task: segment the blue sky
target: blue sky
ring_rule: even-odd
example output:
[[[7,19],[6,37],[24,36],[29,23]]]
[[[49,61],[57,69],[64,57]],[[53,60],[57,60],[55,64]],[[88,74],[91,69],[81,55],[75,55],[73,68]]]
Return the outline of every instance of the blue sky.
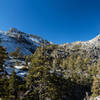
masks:
[[[62,43],[77,41],[83,41],[88,40],[94,37],[99,33],[100,33],[100,0],[0,0],[0,30],[4,30],[6,31],[11,27],[15,27],[27,33],[30,33],[39,35],[44,38],[55,43],[61,44]]]

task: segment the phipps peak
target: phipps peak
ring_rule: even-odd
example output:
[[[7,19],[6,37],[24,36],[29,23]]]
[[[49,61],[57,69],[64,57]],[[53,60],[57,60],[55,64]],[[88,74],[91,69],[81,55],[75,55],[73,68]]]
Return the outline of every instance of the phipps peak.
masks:
[[[15,28],[10,28],[10,30],[8,32],[0,31],[0,40],[3,42],[0,44],[6,48],[8,53],[14,51],[15,51],[15,50],[17,47],[20,48],[21,51],[23,55],[31,54],[34,53],[34,52],[38,46],[42,45],[42,44],[46,45],[50,44],[48,41],[36,35],[29,34],[22,32],[19,30]]]

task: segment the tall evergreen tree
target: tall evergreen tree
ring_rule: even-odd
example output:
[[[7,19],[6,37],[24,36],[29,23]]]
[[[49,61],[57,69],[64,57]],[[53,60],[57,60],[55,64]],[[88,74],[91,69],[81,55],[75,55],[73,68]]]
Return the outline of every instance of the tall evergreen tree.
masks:
[[[0,46],[0,72],[4,71],[3,70],[3,65],[6,58],[7,60],[7,56],[6,49],[4,47]],[[1,44],[1,39],[0,42]]]
[[[11,74],[9,78],[9,88],[8,86],[9,95],[8,93],[9,100],[14,100],[12,99],[16,100],[20,100],[21,99],[22,100],[24,92],[26,88],[25,87],[25,83],[24,78],[23,80],[20,76],[16,75],[16,73],[14,69],[13,69]],[[20,95],[20,93],[21,93],[21,94]]]
[[[100,95],[100,60],[99,60],[97,65],[97,69],[95,69],[97,73],[96,74],[95,76],[94,74],[94,78],[91,91],[92,93],[92,97],[95,97]]]
[[[17,96],[18,84],[17,76],[15,70],[13,69],[9,79],[9,98],[12,99],[16,100]]]
[[[21,95],[18,93],[24,92],[25,87],[24,83],[25,84],[21,77],[17,76],[15,70],[13,69],[11,74],[8,80],[8,85],[7,89],[8,93],[7,92],[5,100],[7,97],[7,100],[20,100],[20,97],[21,99],[23,95]]]
[[[10,53],[9,55],[12,56],[16,58],[22,58],[22,54],[20,48],[17,47],[15,51]]]
[[[41,100],[45,100],[43,99],[49,98],[53,100],[57,97],[57,89],[55,85],[57,85],[53,83],[55,79],[55,83],[56,81],[56,77],[54,77],[54,75],[50,73],[50,67],[51,67],[50,65],[51,61],[48,55],[46,55],[44,51],[45,51],[44,48],[39,48],[35,53],[33,57],[31,62],[31,66],[29,70],[29,72],[27,78],[27,86],[30,90],[30,93],[28,95],[28,99],[30,96],[30,99]]]
[[[7,92],[7,88],[8,82],[4,72],[4,66],[3,68],[4,63],[8,56],[7,57],[6,49],[0,45],[0,96],[1,98],[6,96],[8,91]],[[1,39],[0,42],[1,44]]]

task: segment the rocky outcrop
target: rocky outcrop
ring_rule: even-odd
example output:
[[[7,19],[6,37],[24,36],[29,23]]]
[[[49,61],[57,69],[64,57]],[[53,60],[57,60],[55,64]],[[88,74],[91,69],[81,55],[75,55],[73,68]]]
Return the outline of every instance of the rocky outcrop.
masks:
[[[9,32],[20,33],[24,33],[15,28],[9,28],[11,29],[7,31]]]

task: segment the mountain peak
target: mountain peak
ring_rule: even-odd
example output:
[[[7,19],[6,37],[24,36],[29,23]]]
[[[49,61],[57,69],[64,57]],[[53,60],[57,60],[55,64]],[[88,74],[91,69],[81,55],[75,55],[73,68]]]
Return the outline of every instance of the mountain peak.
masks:
[[[91,40],[89,40],[89,42],[93,42],[91,43],[96,42],[100,42],[100,34],[98,35],[94,38]]]
[[[93,39],[99,40],[97,39],[100,39],[100,34],[98,35]]]
[[[23,33],[21,31],[16,28],[11,27],[9,31],[8,29],[8,32],[20,33]]]
[[[21,51],[23,55],[28,55],[26,54],[30,55],[28,54],[33,54],[34,51],[41,45],[46,44],[44,45],[48,45],[51,43],[47,41],[48,40],[42,39],[42,38],[32,34],[28,34],[21,31],[15,28],[9,28],[11,29],[7,32],[0,31],[0,40],[2,41],[1,45],[6,48],[8,54],[9,53],[15,51],[17,47],[20,48]]]

